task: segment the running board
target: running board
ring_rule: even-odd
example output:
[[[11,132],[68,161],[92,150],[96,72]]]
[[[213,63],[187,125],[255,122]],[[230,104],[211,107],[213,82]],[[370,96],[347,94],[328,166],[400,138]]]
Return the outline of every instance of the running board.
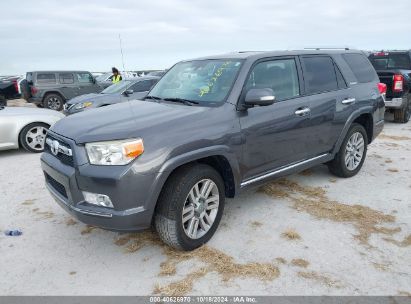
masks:
[[[327,154],[320,155],[313,158],[302,161],[289,165],[268,173],[252,178],[241,183],[240,187],[242,188],[254,183],[270,178],[279,177],[277,176],[284,175],[287,171],[292,171],[301,167],[313,164],[319,164],[325,162],[326,162],[332,159],[332,155],[327,153]]]

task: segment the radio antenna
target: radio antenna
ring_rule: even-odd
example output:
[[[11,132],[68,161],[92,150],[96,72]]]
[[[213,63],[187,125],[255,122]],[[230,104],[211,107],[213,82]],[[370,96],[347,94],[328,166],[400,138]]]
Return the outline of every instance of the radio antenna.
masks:
[[[119,33],[119,41],[121,54],[122,60],[123,72],[125,75],[125,70],[124,59],[122,45],[121,35]]]

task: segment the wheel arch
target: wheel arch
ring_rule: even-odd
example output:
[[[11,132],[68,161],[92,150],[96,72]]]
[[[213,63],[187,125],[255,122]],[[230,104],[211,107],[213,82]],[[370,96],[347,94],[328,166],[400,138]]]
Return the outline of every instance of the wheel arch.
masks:
[[[53,94],[59,95],[63,100],[63,103],[65,103],[67,99],[62,92],[61,92],[57,90],[54,90],[50,91],[46,91],[43,95],[42,102],[43,104],[45,100],[48,95]]]
[[[21,140],[21,134],[24,128],[31,124],[37,123],[42,124],[48,125],[47,126],[49,129],[51,126],[48,122],[36,120],[37,121],[32,121],[26,122],[26,123],[19,126],[18,134],[17,136],[17,140],[19,148],[21,148],[22,145]]]
[[[372,113],[372,107],[366,107],[353,112],[349,118],[346,122],[334,147],[332,153],[335,154],[338,152],[345,137],[348,131],[353,123],[358,123],[362,125],[365,129],[367,133],[368,141],[369,145],[373,139],[374,125],[374,119]]]

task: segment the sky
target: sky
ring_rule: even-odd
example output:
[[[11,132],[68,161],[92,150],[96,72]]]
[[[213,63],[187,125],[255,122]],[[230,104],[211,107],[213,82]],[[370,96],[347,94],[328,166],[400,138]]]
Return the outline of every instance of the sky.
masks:
[[[109,71],[113,65],[123,70],[119,39],[121,35],[125,70],[164,69],[181,60],[203,56],[245,50],[270,50],[301,49],[307,47],[347,47],[368,50],[393,49],[411,49],[411,40],[408,35],[411,25],[409,0],[302,0],[298,1],[284,0],[148,0],[94,0],[72,0],[68,1],[38,0],[2,1],[0,3],[0,75],[21,74],[31,70],[76,69],[95,71]]]

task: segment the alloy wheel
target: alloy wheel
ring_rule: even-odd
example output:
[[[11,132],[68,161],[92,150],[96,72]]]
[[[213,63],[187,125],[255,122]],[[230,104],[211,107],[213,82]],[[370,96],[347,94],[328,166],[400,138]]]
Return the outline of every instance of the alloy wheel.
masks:
[[[32,128],[26,133],[25,140],[27,145],[34,150],[39,151],[45,150],[44,149],[45,140],[47,129],[44,127],[40,126],[36,126]]]
[[[210,179],[203,179],[195,184],[191,189],[186,199],[182,213],[182,222],[184,231],[187,236],[192,239],[198,239],[205,235],[211,228],[217,216],[219,205],[219,191],[217,185]]]
[[[356,132],[351,135],[346,145],[345,154],[345,164],[348,170],[352,171],[356,169],[359,165],[361,163],[364,153],[364,146],[365,144],[363,135],[359,132]]]
[[[49,109],[56,110],[60,109],[61,105],[61,101],[56,97],[50,97],[47,102],[47,103]]]

